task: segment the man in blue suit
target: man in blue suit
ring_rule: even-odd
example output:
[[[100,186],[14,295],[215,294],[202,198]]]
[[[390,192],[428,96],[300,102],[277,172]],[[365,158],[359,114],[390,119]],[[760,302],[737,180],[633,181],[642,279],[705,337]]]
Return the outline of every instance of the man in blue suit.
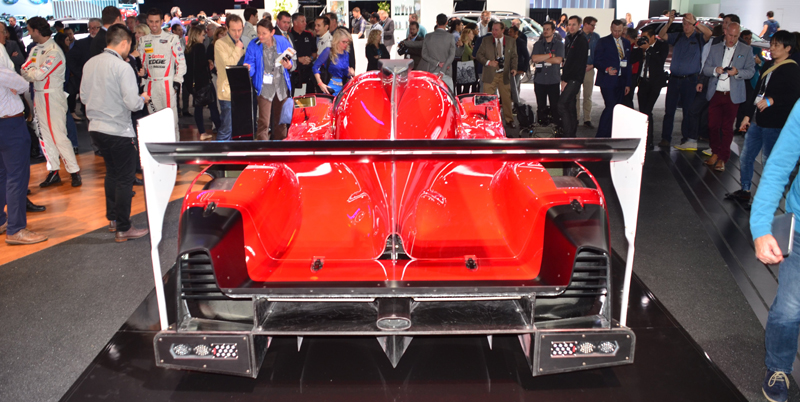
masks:
[[[631,68],[629,63],[631,44],[627,39],[621,38],[626,23],[621,20],[613,20],[611,26],[611,34],[598,40],[594,54],[594,66],[597,70],[596,86],[599,86],[605,103],[605,108],[601,116],[596,137],[601,138],[611,138],[613,110],[616,105],[622,103],[625,95],[629,93],[631,86]]]

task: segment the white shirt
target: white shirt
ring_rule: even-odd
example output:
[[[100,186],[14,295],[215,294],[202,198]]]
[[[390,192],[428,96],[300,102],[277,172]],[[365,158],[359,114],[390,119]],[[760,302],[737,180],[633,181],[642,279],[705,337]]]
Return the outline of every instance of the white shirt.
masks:
[[[725,46],[721,67],[725,68],[731,65],[736,48],[738,44],[738,40],[737,43],[732,47]],[[717,83],[716,90],[719,91],[726,92],[730,91],[730,83],[732,78],[726,73],[721,76]],[[723,78],[727,77],[729,78],[723,80]]]
[[[13,67],[0,66],[0,117],[13,116],[23,112],[24,106],[19,95],[28,91],[29,83],[15,72]],[[10,91],[15,89],[17,95]]]
[[[331,33],[327,32],[322,36],[317,38],[317,53],[318,55],[322,53],[322,52],[325,48],[329,48],[331,45],[332,38]]]
[[[0,66],[4,66],[12,70],[14,70],[14,65],[7,52],[4,45],[0,45]]]
[[[488,28],[488,21],[486,25],[483,24],[483,22],[479,22],[478,26],[479,28],[479,36],[481,37],[489,33]]]

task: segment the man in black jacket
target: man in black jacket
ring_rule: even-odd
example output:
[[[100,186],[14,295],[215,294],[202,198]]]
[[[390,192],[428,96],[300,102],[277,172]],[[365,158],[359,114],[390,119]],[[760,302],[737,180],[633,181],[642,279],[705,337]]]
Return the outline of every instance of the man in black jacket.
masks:
[[[565,137],[576,137],[578,118],[576,106],[577,102],[577,95],[584,80],[588,56],[589,44],[585,36],[579,33],[581,20],[577,15],[569,18],[567,27],[568,33],[565,43],[565,62],[562,68],[561,81],[561,94],[558,104],[559,113],[561,117]]]
[[[311,70],[313,62],[317,56],[316,40],[313,34],[305,29],[307,25],[305,15],[296,12],[292,17],[292,27],[289,32],[293,47],[297,52],[298,65],[296,69],[292,74],[292,93],[306,84],[306,92],[311,93],[310,89],[314,87],[315,81]]]
[[[121,13],[119,9],[113,6],[107,6],[102,11],[102,27],[92,41],[90,51],[89,58],[93,57],[103,52],[106,46],[106,30],[112,25],[122,23]]]
[[[638,80],[638,100],[640,112],[648,115],[647,150],[653,150],[653,109],[662,89],[666,85],[664,65],[669,52],[669,45],[665,42],[658,39],[654,29],[646,29],[642,33],[638,43],[638,48],[634,49],[632,56],[632,63],[640,62],[638,77],[633,77],[634,80]]]

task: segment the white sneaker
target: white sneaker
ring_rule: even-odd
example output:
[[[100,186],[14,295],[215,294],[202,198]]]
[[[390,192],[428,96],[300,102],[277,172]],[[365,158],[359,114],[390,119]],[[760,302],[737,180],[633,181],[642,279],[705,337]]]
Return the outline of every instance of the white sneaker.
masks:
[[[709,148],[701,152],[707,156],[711,156],[713,155],[713,151]]]
[[[678,150],[685,151],[696,151],[697,149],[697,141],[692,139],[693,140],[688,140],[685,142],[679,145],[675,145],[674,148]]]

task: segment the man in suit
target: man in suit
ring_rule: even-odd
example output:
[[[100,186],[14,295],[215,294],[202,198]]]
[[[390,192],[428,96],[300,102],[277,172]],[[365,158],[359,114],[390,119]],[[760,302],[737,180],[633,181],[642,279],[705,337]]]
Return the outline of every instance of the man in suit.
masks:
[[[654,149],[653,134],[653,118],[652,111],[662,89],[666,85],[664,66],[669,50],[669,45],[656,37],[655,28],[642,30],[638,48],[633,51],[632,58],[634,62],[640,62],[639,73],[632,80],[638,80],[638,100],[640,112],[648,115],[648,126],[647,147],[648,151]]]
[[[577,106],[577,95],[584,80],[589,48],[588,41],[584,35],[580,33],[581,18],[577,16],[571,16],[568,20],[567,30],[568,34],[565,40],[565,61],[562,68],[560,85],[561,93],[558,104],[558,109],[565,137],[576,137],[578,119]]]
[[[594,57],[594,65],[597,70],[597,76],[595,85],[599,87],[605,103],[605,108],[601,115],[596,138],[611,138],[613,110],[616,105],[622,103],[625,95],[629,93],[631,85],[630,54],[630,42],[622,37],[625,25],[623,20],[613,20],[611,26],[611,34],[600,39],[597,44]]]
[[[106,30],[112,25],[122,23],[121,12],[116,6],[107,6],[102,11],[102,27],[92,41],[89,54],[89,58],[93,57],[103,52],[107,45],[106,42]]]
[[[395,43],[394,33],[395,29],[395,24],[386,11],[380,9],[379,15],[383,29],[383,43],[386,47],[391,54],[392,47]]]
[[[725,40],[711,47],[703,69],[703,74],[710,77],[706,92],[706,98],[709,102],[709,140],[712,152],[712,156],[705,163],[718,171],[724,171],[725,165],[730,156],[730,147],[733,136],[733,126],[738,110],[739,105],[746,100],[746,81],[753,77],[756,70],[751,48],[745,44],[739,42],[740,26],[737,22],[731,22],[725,30]]]
[[[69,78],[73,81],[72,83],[76,88],[80,88],[82,76],[83,67],[90,57],[91,47],[92,41],[98,32],[102,30],[102,21],[98,18],[91,18],[88,23],[89,36],[76,41],[73,47],[67,54],[67,64],[72,76]],[[69,110],[75,120],[78,120],[74,114],[75,110]],[[84,114],[85,116],[85,106],[81,105]]]
[[[451,91],[454,91],[452,66],[455,55],[455,42],[452,35],[446,31],[447,17],[445,14],[439,14],[436,18],[437,25],[434,31],[425,36],[422,48],[422,59],[419,65],[420,70],[436,74],[440,73],[444,74],[442,78],[447,84]]]
[[[491,30],[492,36],[483,39],[476,57],[477,62],[483,65],[482,79],[484,92],[490,94],[499,91],[502,105],[504,122],[508,128],[515,128],[512,112],[512,103],[510,89],[518,63],[518,58],[515,39],[503,35],[503,24],[494,23]],[[454,42],[451,36],[450,43]],[[499,65],[502,59],[503,65]]]

